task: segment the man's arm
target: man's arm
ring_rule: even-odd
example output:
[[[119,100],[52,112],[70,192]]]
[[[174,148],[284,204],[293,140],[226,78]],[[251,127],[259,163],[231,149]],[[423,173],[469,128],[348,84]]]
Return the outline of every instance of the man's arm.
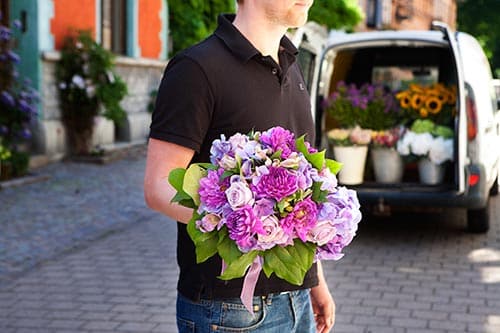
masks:
[[[317,330],[318,333],[329,333],[334,324],[335,320],[335,304],[330,292],[324,276],[322,265],[320,260],[317,264],[319,284],[311,289],[311,301],[315,317]]]
[[[180,167],[186,168],[194,155],[194,150],[172,143],[151,138],[149,139],[144,182],[144,193],[146,204],[152,209],[162,213],[176,221],[186,223],[190,220],[193,210],[170,202],[177,191],[168,183],[168,176],[171,170]]]

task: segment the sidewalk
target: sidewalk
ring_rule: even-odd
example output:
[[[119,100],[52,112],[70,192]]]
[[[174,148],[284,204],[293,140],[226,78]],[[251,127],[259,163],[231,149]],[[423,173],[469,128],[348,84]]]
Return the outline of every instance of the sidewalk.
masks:
[[[43,181],[18,187],[9,187],[0,189],[0,286],[14,277],[19,273],[31,268],[39,262],[49,259],[64,252],[84,245],[109,233],[121,230],[155,215],[152,211],[146,209],[142,193],[142,187],[145,151],[144,147],[130,150],[123,159],[105,165],[65,162],[51,164],[35,172],[50,179]]]
[[[175,290],[178,270],[175,259],[176,223],[148,210],[143,203],[142,186],[144,153],[105,165],[58,163],[39,171],[51,177],[44,182],[0,190],[0,279],[0,333],[62,333],[175,332]],[[328,283],[337,303],[336,333],[500,333],[500,197],[492,201],[492,227],[489,233],[482,235],[464,233],[465,219],[463,210],[437,214],[410,213],[398,214],[388,219],[366,219],[361,223],[358,235],[346,251],[346,256],[337,262],[328,261],[323,263]]]

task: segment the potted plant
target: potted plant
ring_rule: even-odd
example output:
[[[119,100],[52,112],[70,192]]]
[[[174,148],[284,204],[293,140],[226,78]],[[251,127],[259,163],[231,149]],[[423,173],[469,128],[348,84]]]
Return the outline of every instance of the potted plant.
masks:
[[[434,185],[441,183],[444,177],[444,163],[453,159],[454,150],[453,147],[453,130],[445,126],[435,124],[432,120],[427,119],[425,120],[416,120],[408,131],[407,130],[397,144],[397,149],[400,154],[417,160],[420,180],[423,184]]]
[[[402,158],[396,148],[397,143],[405,127],[399,126],[388,130],[373,131],[372,134],[370,153],[372,161],[375,181],[381,183],[396,183],[401,182],[403,176],[404,166]]]
[[[328,141],[331,146],[335,160],[336,160],[344,165],[338,175],[338,179],[342,184],[351,185],[359,184],[363,182],[364,171],[368,149],[368,145],[371,139],[371,130],[363,129],[358,126],[351,129],[342,129],[336,128],[327,132]]]
[[[66,127],[72,153],[78,155],[88,155],[91,151],[91,140],[93,132],[95,117],[101,114],[119,125],[124,119],[126,114],[120,103],[127,93],[127,87],[125,83],[114,71],[114,55],[93,40],[90,31],[80,31],[66,37],[61,50],[61,58],[56,65],[56,77],[58,85],[60,103],[62,114],[62,120]]]
[[[448,87],[440,83],[436,83],[429,85],[422,85],[414,83],[409,85],[409,88],[396,94],[396,98],[406,117],[411,121],[419,119],[429,119],[439,125],[449,126],[456,112],[456,87]]]
[[[37,115],[37,104],[39,99],[38,94],[32,87],[29,79],[24,78],[19,74],[18,69],[21,59],[14,49],[16,42],[14,37],[15,31],[21,29],[21,24],[17,19],[13,23],[13,29],[0,25],[0,120],[0,142],[4,150],[9,152],[8,156],[4,154],[2,160],[3,170],[2,174],[3,179],[21,176],[27,173],[29,162],[29,143],[32,136],[31,129],[32,124]]]

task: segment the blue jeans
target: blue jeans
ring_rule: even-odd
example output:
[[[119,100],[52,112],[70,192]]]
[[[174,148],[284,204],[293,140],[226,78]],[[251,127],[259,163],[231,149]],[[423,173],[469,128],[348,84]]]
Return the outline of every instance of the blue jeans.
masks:
[[[253,299],[254,317],[247,311],[239,298],[235,298],[220,300],[202,300],[198,302],[194,302],[179,294],[177,298],[177,324],[179,333],[188,333],[231,332],[236,333],[241,332],[264,333],[311,333],[316,332],[314,318],[310,298],[309,289],[301,290],[255,297]]]

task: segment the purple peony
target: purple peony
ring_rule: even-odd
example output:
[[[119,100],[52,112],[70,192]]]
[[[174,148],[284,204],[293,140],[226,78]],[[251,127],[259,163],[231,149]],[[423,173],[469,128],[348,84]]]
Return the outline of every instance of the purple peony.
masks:
[[[229,186],[229,179],[227,178],[220,182],[220,178],[225,169],[219,169],[217,170],[209,170],[206,177],[202,178],[200,181],[200,186],[198,192],[200,196],[200,200],[201,204],[198,210],[217,214],[221,213],[224,206],[227,205],[227,201],[225,191]]]
[[[266,146],[271,147],[273,151],[281,150],[282,152],[281,157],[284,159],[288,158],[289,155],[296,150],[295,142],[293,133],[280,127],[275,127],[261,134],[260,141]]]
[[[294,193],[298,190],[298,177],[293,172],[281,167],[270,167],[267,174],[262,175],[256,184],[254,184],[254,189],[257,196],[261,198],[265,197],[272,198],[278,201]]]
[[[239,249],[243,252],[249,252],[254,248],[257,242],[257,234],[264,234],[265,232],[262,226],[262,222],[255,214],[251,206],[247,205],[230,213],[226,219],[226,225],[228,229],[230,238],[235,241]]]
[[[307,233],[316,225],[317,221],[317,217],[318,211],[316,203],[309,198],[299,202],[294,206],[293,211],[286,216],[282,221],[282,226],[285,231],[288,235],[292,235],[295,232],[300,239],[305,242],[307,241]]]

